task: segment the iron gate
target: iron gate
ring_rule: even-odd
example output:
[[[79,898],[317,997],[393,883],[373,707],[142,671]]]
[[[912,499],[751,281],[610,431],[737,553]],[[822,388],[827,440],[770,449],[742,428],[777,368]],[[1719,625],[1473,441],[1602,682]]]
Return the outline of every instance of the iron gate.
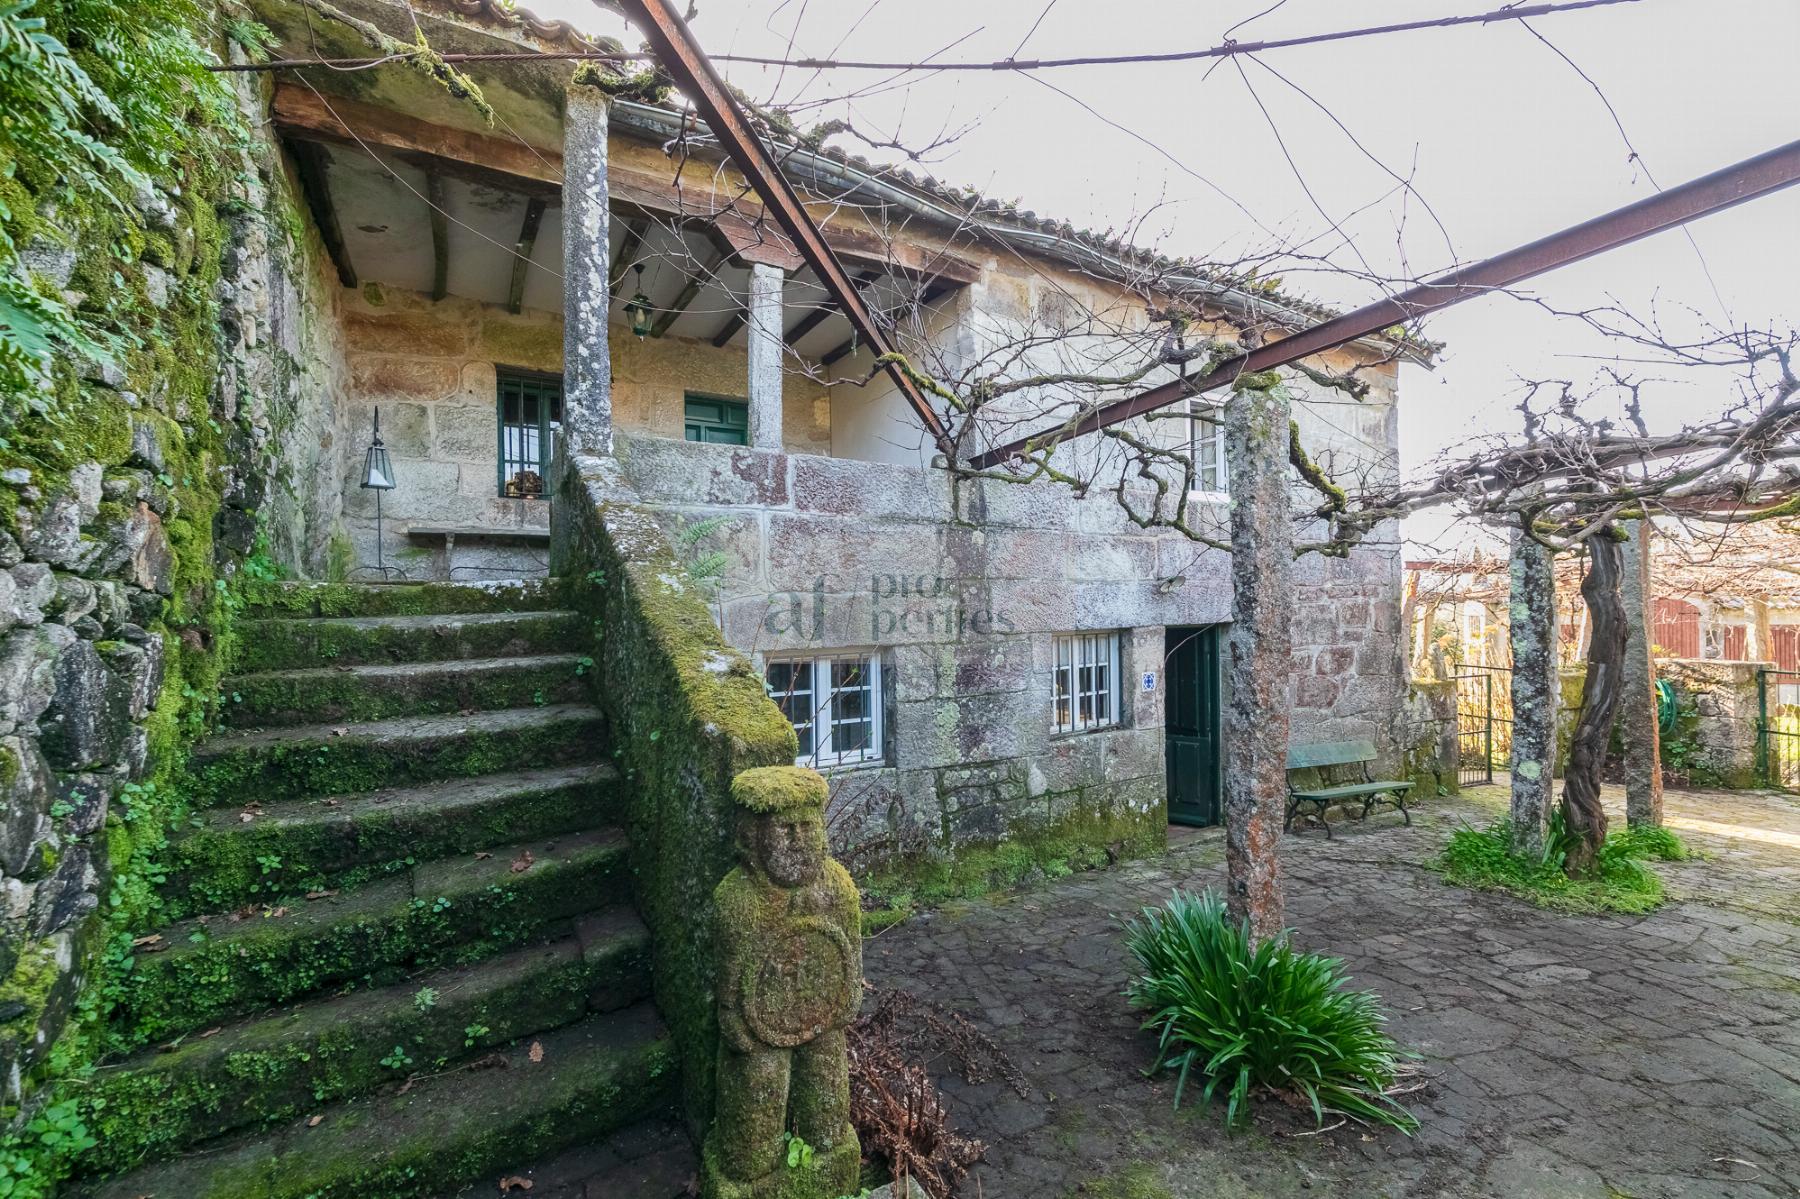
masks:
[[[1462,786],[1493,782],[1496,769],[1505,770],[1510,755],[1512,728],[1510,669],[1496,666],[1462,666],[1453,677],[1456,685],[1459,762],[1458,783]]]
[[[1758,672],[1758,700],[1757,752],[1758,772],[1765,786],[1800,791],[1800,672],[1765,669]]]

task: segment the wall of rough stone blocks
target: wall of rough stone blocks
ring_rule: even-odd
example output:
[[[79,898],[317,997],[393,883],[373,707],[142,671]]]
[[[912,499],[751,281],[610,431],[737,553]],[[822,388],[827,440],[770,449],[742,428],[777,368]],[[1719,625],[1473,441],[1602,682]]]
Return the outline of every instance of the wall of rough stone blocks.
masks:
[[[692,551],[725,555],[713,607],[729,642],[757,658],[841,649],[873,649],[883,658],[888,720],[885,764],[833,773],[834,832],[842,849],[901,854],[949,853],[959,846],[1030,835],[1079,819],[1105,818],[1160,825],[1164,822],[1163,649],[1165,628],[1226,622],[1230,614],[1229,570],[1224,554],[1130,524],[1110,498],[1075,500],[1062,487],[976,482],[954,488],[943,471],[624,436],[618,453],[632,487],[674,527],[714,518],[720,522]],[[1295,725],[1310,741],[1369,736],[1394,755],[1405,690],[1398,639],[1400,593],[1394,547],[1380,544],[1342,559],[1307,558],[1296,566],[1303,604],[1296,614]],[[1057,736],[1051,718],[1052,636],[1058,632],[1121,630],[1122,724],[1104,731]]]
[[[1692,713],[1679,720],[1674,732],[1663,736],[1662,745],[1665,769],[1676,769],[1688,775],[1695,785],[1745,788],[1759,785],[1757,730],[1760,712],[1758,675],[1761,670],[1774,668],[1772,663],[1684,659],[1660,659],[1654,664],[1658,679],[1668,679],[1676,689],[1679,708]],[[1692,747],[1683,754],[1682,744]]]
[[[548,530],[545,502],[498,495],[496,367],[511,367],[557,375],[562,369],[563,337],[561,314],[529,311],[514,315],[497,306],[452,296],[436,303],[422,293],[370,284],[357,292],[340,292],[340,319],[350,378],[343,419],[342,504],[361,568],[375,563],[376,497],[359,486],[375,408],[380,408],[383,440],[390,450],[398,487],[381,497],[384,560],[412,578],[475,578],[544,573],[548,546],[537,540],[459,539],[453,562],[444,552],[443,540],[408,537],[410,524]],[[625,327],[612,328],[614,418],[618,429],[681,438],[686,391],[743,399],[748,375],[744,349],[674,337],[636,339]],[[831,407],[826,389],[790,374],[784,394],[784,439],[790,448],[826,452],[831,442]]]
[[[84,297],[139,338],[105,362],[66,360],[56,366],[73,414],[31,413],[9,427],[0,537],[0,1110],[28,1097],[93,971],[108,916],[136,915],[128,886],[134,871],[140,887],[173,804],[166,775],[205,716],[218,666],[217,589],[258,545],[281,566],[320,573],[337,519],[337,405],[345,384],[329,285],[313,267],[323,256],[292,239],[307,236],[272,138],[263,137],[232,161],[230,191],[193,177],[151,180],[122,215],[146,247],[137,261],[115,257],[126,238],[82,225],[79,209],[48,205],[25,260],[43,282],[65,289],[105,278],[113,291]],[[239,75],[239,101],[260,115],[256,84]],[[55,455],[42,449],[46,429],[56,433]]]

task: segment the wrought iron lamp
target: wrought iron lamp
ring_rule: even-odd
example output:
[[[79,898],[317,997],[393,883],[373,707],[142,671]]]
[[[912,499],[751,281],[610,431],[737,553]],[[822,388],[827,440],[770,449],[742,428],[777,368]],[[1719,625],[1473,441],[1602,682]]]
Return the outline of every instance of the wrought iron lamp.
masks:
[[[377,522],[377,568],[386,578],[386,569],[383,559],[382,530],[382,492],[396,488],[396,483],[389,453],[382,442],[379,426],[379,407],[374,410],[373,440],[366,452],[364,473],[361,482],[361,488],[376,490]]]
[[[642,277],[644,266],[641,262],[635,265],[637,291],[626,304],[624,310],[633,334],[641,340],[651,332],[653,307],[649,298],[642,290]]]

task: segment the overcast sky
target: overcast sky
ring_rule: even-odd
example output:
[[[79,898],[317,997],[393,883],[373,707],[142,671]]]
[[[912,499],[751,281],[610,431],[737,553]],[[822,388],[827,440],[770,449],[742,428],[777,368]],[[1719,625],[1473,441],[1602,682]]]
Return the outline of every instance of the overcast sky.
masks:
[[[1333,224],[1350,235],[1335,251],[1338,263],[1382,275],[1423,274],[1502,251],[1654,193],[1719,168],[1800,137],[1800,0],[1643,0],[1532,20],[1550,48],[1516,22],[1404,33],[1267,53],[1264,67],[1246,60],[1061,69],[1041,74],[918,74],[849,106],[858,126],[922,147],[947,130],[968,130],[932,157],[930,173],[1099,230],[1148,216],[1138,239],[1170,253],[1227,261],[1279,241],[1330,247]],[[1390,0],[1377,4],[1322,0],[1054,0],[930,0],[703,0],[693,29],[710,52],[811,55],[890,60],[1042,57],[1163,51],[1281,37],[1495,8],[1483,0]],[[1561,309],[1616,301],[1690,330],[1689,309],[1712,321],[1789,328],[1800,318],[1800,187],[1694,223],[1691,241],[1675,231],[1543,277],[1530,287]],[[1518,377],[1589,379],[1612,348],[1583,326],[1505,297],[1472,301],[1433,318],[1425,331],[1448,346],[1435,372],[1407,367],[1401,387],[1402,467],[1414,468],[1477,432],[1517,430]],[[826,102],[884,79],[862,71],[805,72],[732,64],[726,74],[754,97],[789,102]],[[1286,287],[1344,306],[1376,298],[1374,286],[1341,276],[1289,273]],[[1663,424],[1718,406],[1716,391],[1692,380],[1662,386],[1652,401]],[[623,30],[587,0],[534,0],[533,10],[602,33]],[[1435,538],[1438,522],[1420,519],[1410,534]],[[1389,171],[1411,176],[1412,192],[1398,188]],[[832,109],[804,110],[803,123]]]

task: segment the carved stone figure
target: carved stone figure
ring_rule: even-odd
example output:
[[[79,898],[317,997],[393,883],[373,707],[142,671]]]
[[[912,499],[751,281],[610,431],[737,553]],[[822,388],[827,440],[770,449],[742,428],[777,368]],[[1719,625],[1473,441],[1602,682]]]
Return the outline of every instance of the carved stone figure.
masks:
[[[718,1018],[720,1030],[714,1125],[705,1145],[705,1195],[710,1199],[833,1199],[856,1191],[861,1147],[850,1124],[846,1030],[860,1003],[862,985],[859,895],[851,877],[827,852],[824,822],[827,783],[818,773],[798,767],[769,767],[744,771],[733,780],[732,796],[739,809],[739,864],[715,889]]]

